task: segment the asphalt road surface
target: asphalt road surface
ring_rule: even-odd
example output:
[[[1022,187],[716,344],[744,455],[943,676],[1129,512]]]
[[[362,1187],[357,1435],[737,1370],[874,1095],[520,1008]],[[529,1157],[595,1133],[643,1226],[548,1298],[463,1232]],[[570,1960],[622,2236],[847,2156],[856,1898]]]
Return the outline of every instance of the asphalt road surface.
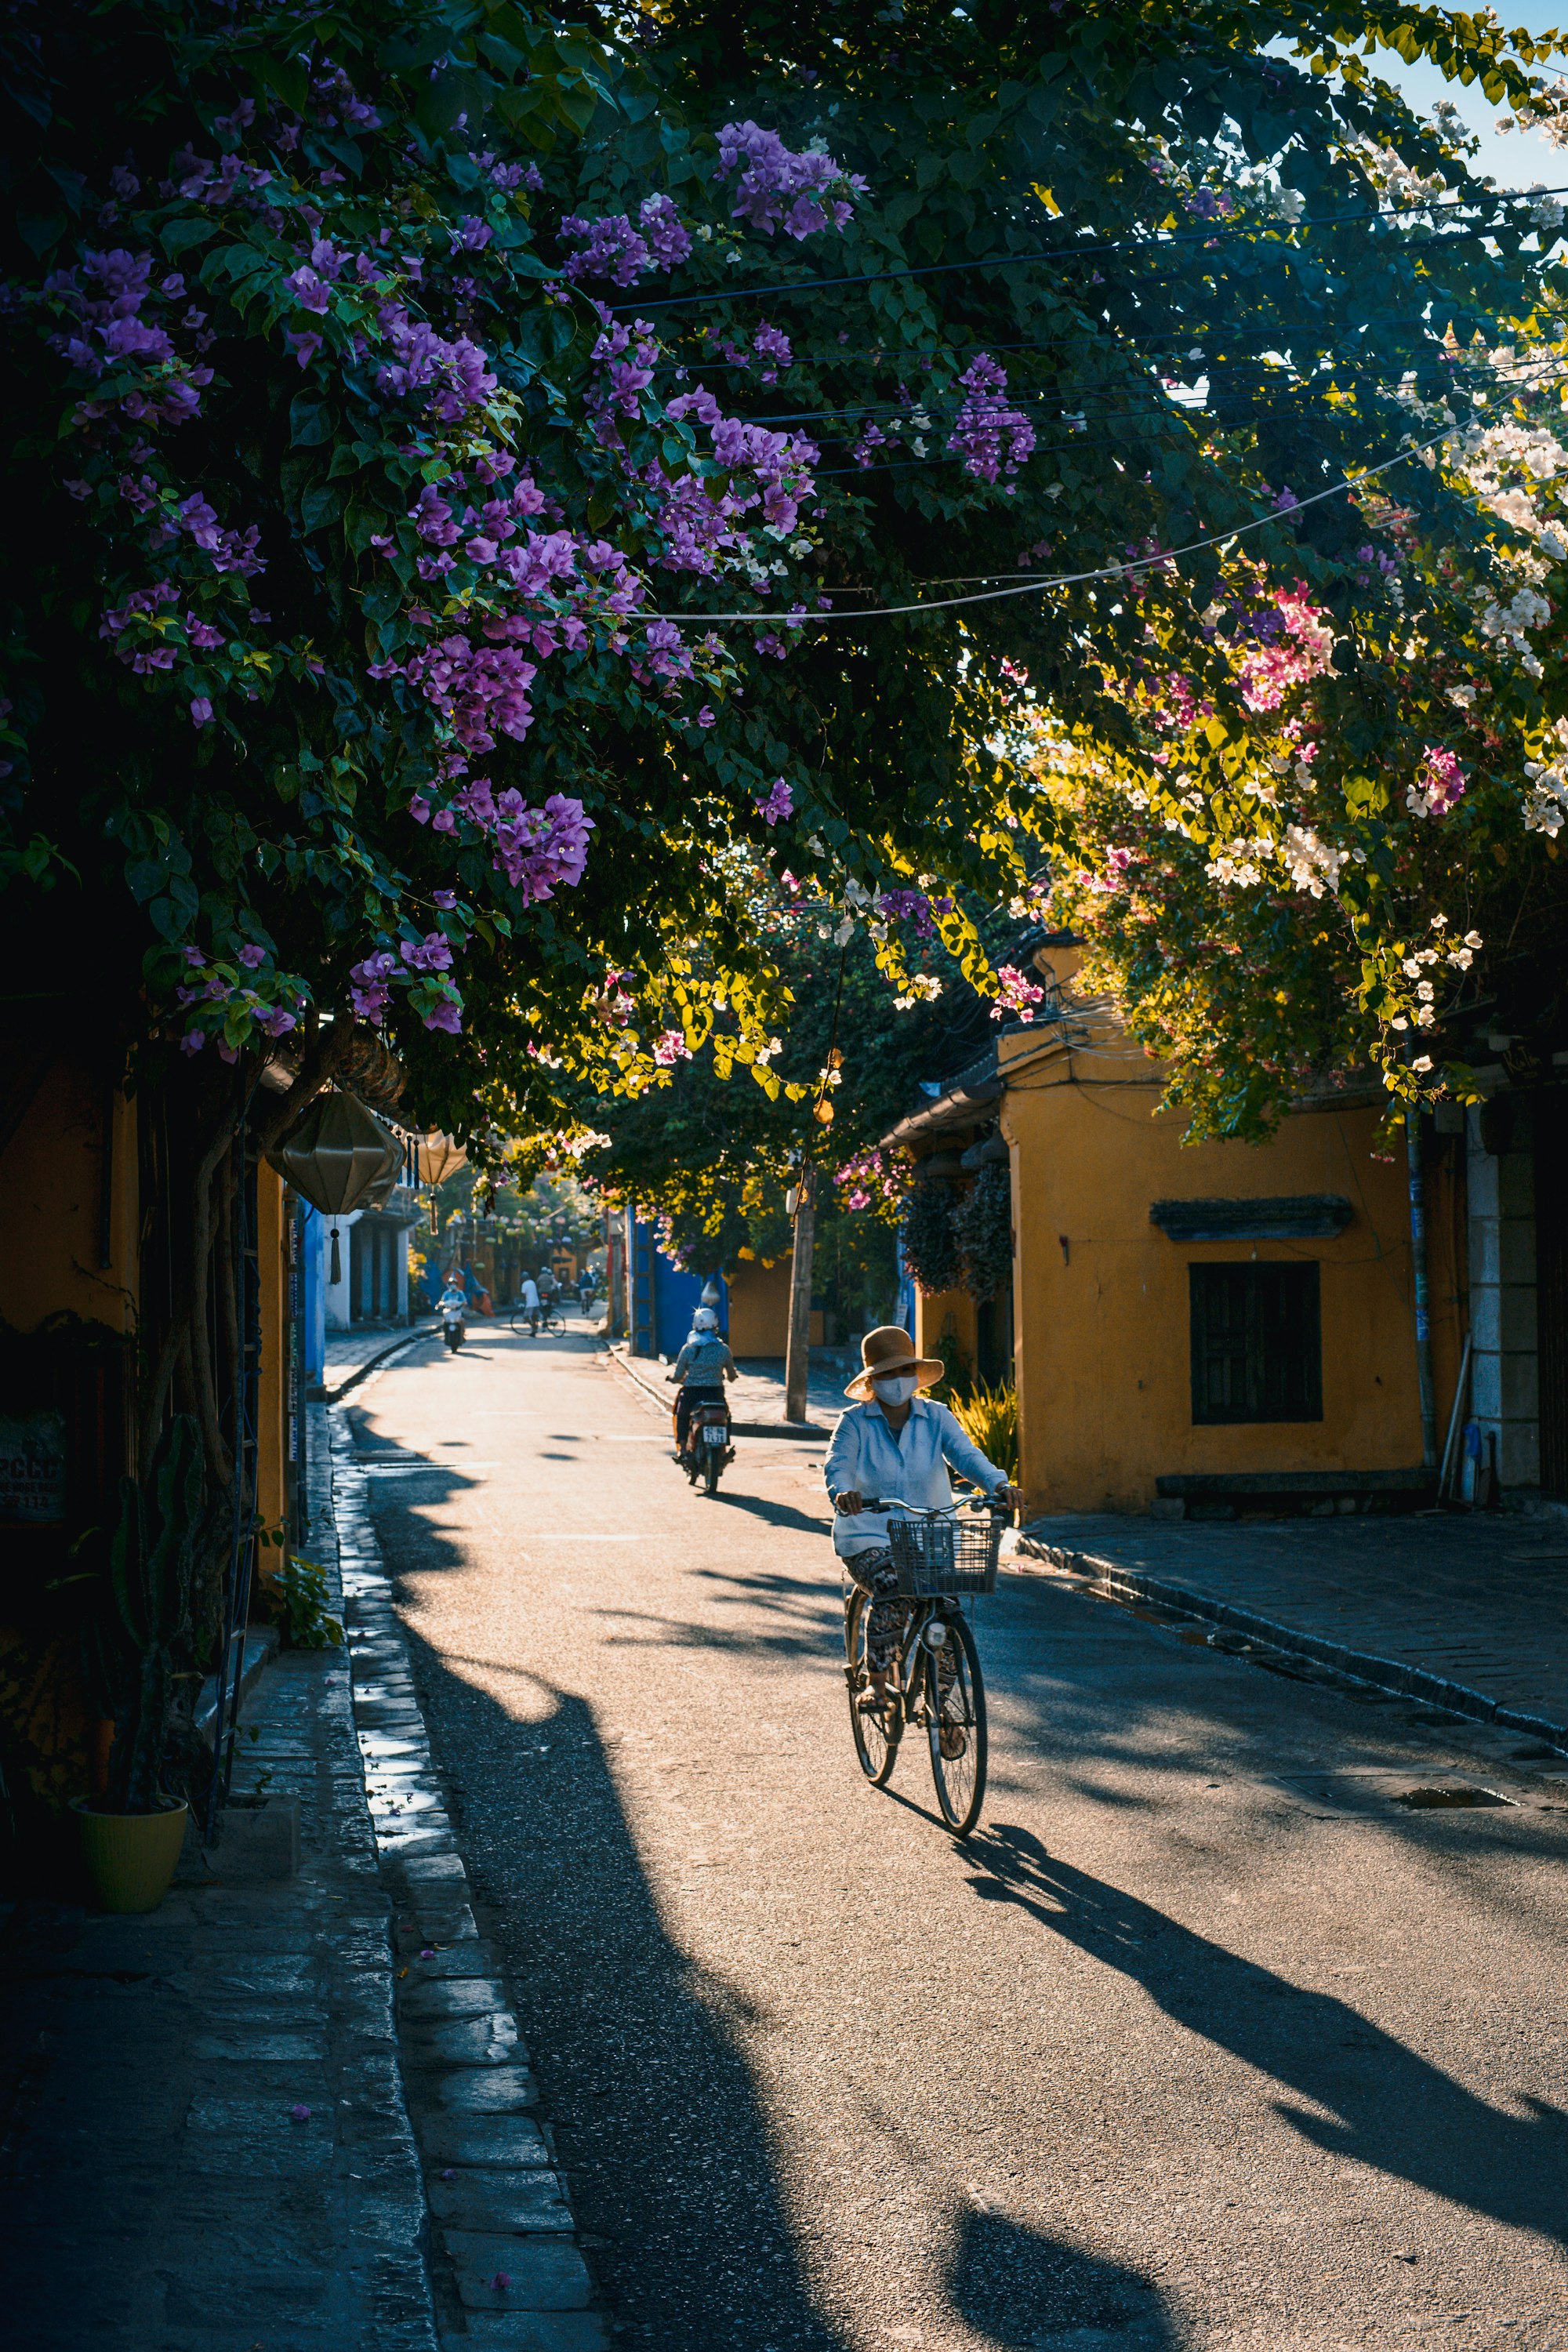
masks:
[[[992,1706],[992,1783],[981,1828],[960,1846],[935,1820],[925,1754],[910,1741],[887,1794],[863,1784],[850,1744],[819,1446],[745,1440],[717,1498],[687,1488],[659,1416],[577,1328],[553,1343],[479,1329],[456,1359],[423,1343],[374,1379],[353,1412],[439,1762],[474,1885],[515,1976],[521,2019],[618,2340],[650,2352],[1325,2352],[1568,2348],[1568,2032],[1563,2000],[1568,1822],[1539,1779],[1483,1773],[1513,1804],[1410,1812],[1394,1797],[1467,1759],[1462,1728],[1267,1673],[1046,1576],[1012,1576],[975,1612]]]

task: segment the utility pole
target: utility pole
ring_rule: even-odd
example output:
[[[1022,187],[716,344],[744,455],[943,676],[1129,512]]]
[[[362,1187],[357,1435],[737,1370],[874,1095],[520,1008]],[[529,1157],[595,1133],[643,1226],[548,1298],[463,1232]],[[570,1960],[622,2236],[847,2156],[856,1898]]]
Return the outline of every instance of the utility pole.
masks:
[[[809,1160],[802,1160],[795,1194],[789,1319],[787,1339],[785,1421],[802,1423],[808,1419],[809,1333],[813,1274],[814,1234],[814,1170]]]
[[[1434,1470],[1438,1465],[1433,1358],[1429,1325],[1429,1299],[1422,1124],[1419,1107],[1406,1105],[1405,1118],[1416,1359],[1424,1467]]]

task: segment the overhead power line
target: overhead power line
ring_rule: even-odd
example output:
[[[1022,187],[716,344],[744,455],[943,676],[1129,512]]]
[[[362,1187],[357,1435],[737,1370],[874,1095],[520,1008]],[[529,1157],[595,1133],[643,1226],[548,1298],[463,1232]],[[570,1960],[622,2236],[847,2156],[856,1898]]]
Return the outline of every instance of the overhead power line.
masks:
[[[1394,210],[1383,209],[1266,223],[1206,222],[1201,228],[1052,247],[1031,253],[1005,253],[966,257],[962,260],[731,289],[719,288],[686,296],[668,296],[647,301],[633,298],[604,305],[609,310],[644,312],[890,281],[999,268],[1063,264],[1123,251],[1157,254],[1188,243],[1215,244],[1226,237],[1246,236],[1257,239],[1273,231],[1279,242],[1300,228],[1405,221],[1423,212],[1450,208],[1447,190],[1445,194]],[[1490,192],[1499,204],[1534,205],[1543,197],[1568,195],[1568,186],[1505,194]],[[1497,221],[1455,227],[1455,237],[1488,236],[1510,223]]]
[[[1262,529],[1278,526],[1286,517],[1275,512],[1143,558],[1134,558],[1089,570],[1036,578],[1022,583],[962,596],[918,601],[896,606],[850,611],[791,609],[786,611],[698,613],[680,611],[639,614],[639,619],[661,618],[689,625],[788,623],[797,627],[824,625],[832,621],[857,622],[951,609],[1106,580],[1120,580],[1169,564],[1184,556],[1221,546]],[[1366,482],[1442,445],[1450,437],[1452,427],[1328,488],[1294,501],[1287,511],[1291,515],[1355,489]]]

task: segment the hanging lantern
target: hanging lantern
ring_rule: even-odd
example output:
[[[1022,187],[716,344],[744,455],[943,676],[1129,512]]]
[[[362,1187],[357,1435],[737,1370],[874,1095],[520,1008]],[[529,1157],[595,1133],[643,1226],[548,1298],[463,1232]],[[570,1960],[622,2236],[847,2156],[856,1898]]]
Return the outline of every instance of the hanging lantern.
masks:
[[[365,1204],[369,1193],[384,1180],[395,1181],[403,1166],[404,1146],[389,1129],[351,1094],[333,1092],[321,1095],[306,1111],[286,1140],[268,1154],[268,1161],[295,1191],[321,1214],[336,1218]],[[331,1280],[335,1286],[342,1278],[338,1225],[334,1221],[331,1232]]]
[[[416,1148],[416,1160],[420,1181],[433,1188],[438,1187],[446,1179],[460,1171],[467,1163],[467,1150],[450,1136],[439,1131],[431,1131],[419,1139]]]

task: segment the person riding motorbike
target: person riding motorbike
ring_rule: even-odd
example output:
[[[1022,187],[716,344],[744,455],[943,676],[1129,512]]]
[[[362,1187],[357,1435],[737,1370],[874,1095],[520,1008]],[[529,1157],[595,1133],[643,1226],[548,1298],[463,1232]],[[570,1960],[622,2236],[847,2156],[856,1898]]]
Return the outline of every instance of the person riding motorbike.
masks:
[[[910,1334],[900,1327],[879,1327],[862,1340],[862,1370],[845,1390],[853,1405],[840,1419],[824,1465],[825,1482],[835,1510],[833,1540],[845,1577],[872,1598],[867,1633],[867,1662],[872,1686],[863,1705],[878,1710],[887,1704],[887,1676],[905,1632],[910,1603],[899,1596],[888,1530],[889,1517],[907,1514],[866,1509],[867,1499],[894,1499],[924,1509],[950,1507],[954,1499],[946,1469],[949,1464],[998,1502],[1016,1507],[1022,1494],[969,1438],[949,1408],[918,1394],[945,1376],[942,1360],[917,1356]]]
[[[465,1291],[458,1276],[454,1273],[447,1276],[437,1305],[437,1313],[444,1334],[450,1329],[453,1318],[465,1327],[468,1303]]]
[[[694,1316],[691,1330],[666,1380],[679,1384],[673,1415],[678,1451],[684,1454],[692,1408],[699,1403],[722,1402],[724,1381],[735,1381],[739,1374],[729,1348],[720,1332],[717,1315],[712,1308],[700,1307]]]

